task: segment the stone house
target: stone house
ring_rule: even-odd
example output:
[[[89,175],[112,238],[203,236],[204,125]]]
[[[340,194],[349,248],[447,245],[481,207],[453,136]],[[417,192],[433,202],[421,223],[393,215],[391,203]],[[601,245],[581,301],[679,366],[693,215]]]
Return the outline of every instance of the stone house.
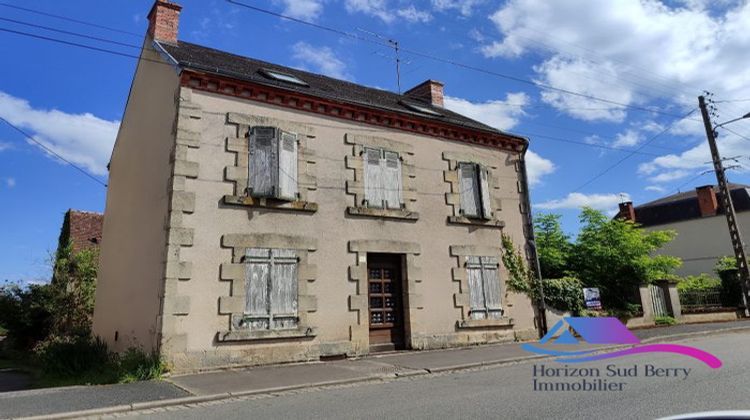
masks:
[[[392,349],[432,349],[538,337],[534,307],[527,296],[510,292],[505,286],[508,274],[501,262],[501,232],[510,235],[520,249],[526,250],[531,231],[525,161],[528,140],[495,129],[443,108],[443,85],[430,79],[401,95],[219,51],[176,39],[181,6],[168,1],[157,0],[149,15],[150,24],[111,161],[93,331],[118,352],[134,345],[159,352],[177,371],[308,360]]]
[[[659,254],[677,256],[683,260],[683,265],[675,271],[677,275],[684,276],[705,273],[714,275],[714,266],[719,258],[734,255],[724,209],[721,202],[717,186],[708,185],[699,187],[694,190],[677,193],[637,206],[631,202],[621,203],[618,216],[635,222],[645,229],[654,230],[672,230],[677,232],[677,237],[658,251]],[[744,240],[750,237],[750,186],[739,184],[729,184],[729,188],[737,216],[737,222]],[[746,252],[750,252],[746,245]]]
[[[98,248],[102,238],[103,214],[95,212],[82,211],[69,209],[65,214],[58,243],[58,246],[67,246],[70,242],[73,252],[78,252],[82,250]]]

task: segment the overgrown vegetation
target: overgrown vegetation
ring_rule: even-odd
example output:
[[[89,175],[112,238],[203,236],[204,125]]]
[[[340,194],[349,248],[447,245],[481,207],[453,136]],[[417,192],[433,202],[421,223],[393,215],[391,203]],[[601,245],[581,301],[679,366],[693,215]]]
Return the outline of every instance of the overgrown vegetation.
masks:
[[[721,287],[721,280],[704,273],[697,276],[687,276],[681,279],[677,284],[678,291],[683,292],[695,292],[716,289]]]
[[[23,368],[33,373],[39,386],[49,386],[127,382],[158,378],[165,372],[165,367],[157,355],[145,353],[142,349],[132,348],[121,355],[111,352],[102,340],[92,337],[91,330],[98,262],[98,252],[94,249],[74,251],[69,243],[59,247],[55,257],[52,280],[49,284],[21,286],[6,282],[0,289],[0,325],[7,327],[7,336],[0,349],[0,359],[5,359],[5,364]]]
[[[723,306],[728,307],[738,307],[742,305],[742,287],[737,262],[735,257],[726,256],[719,259],[716,264],[714,269],[720,278],[721,282],[721,301]]]
[[[559,215],[543,214],[536,216],[535,231],[542,275],[546,279],[569,277],[578,279],[583,287],[596,287],[600,289],[603,306],[614,314],[624,316],[635,313],[634,301],[639,285],[657,280],[675,278],[673,271],[681,265],[681,260],[677,257],[653,254],[677,235],[672,231],[647,231],[639,228],[634,223],[619,219],[611,219],[603,213],[590,208],[584,208],[579,217],[581,228],[574,242],[562,231]],[[545,300],[557,299],[556,295]]]
[[[654,319],[655,324],[658,325],[665,326],[669,326],[677,324],[677,320],[674,318],[670,316],[656,316]]]
[[[543,283],[544,289],[545,303],[556,309],[570,312],[574,315],[579,315],[584,309],[584,305],[583,286],[579,279],[572,277],[565,277],[558,279],[544,279]]]

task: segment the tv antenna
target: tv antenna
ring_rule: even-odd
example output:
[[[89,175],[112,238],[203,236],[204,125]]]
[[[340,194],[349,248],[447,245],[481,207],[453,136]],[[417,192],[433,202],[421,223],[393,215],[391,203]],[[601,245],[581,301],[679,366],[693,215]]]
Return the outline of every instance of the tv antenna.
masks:
[[[377,33],[360,28],[355,28],[358,30],[371,36],[386,42],[388,46],[394,50],[394,57],[391,57],[394,59],[396,67],[396,73],[397,89],[399,94],[401,94],[401,86],[400,81],[401,73],[400,69],[402,62],[400,55],[400,45],[398,40],[387,37]]]

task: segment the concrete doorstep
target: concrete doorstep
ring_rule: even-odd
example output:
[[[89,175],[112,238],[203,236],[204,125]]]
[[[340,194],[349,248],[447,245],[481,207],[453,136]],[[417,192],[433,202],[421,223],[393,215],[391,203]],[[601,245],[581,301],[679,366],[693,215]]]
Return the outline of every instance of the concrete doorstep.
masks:
[[[355,383],[394,380],[398,378],[502,365],[532,360],[550,359],[546,356],[532,355],[521,349],[519,342],[456,349],[382,354],[359,359],[267,366],[174,376],[166,380],[122,385],[62,388],[46,390],[24,391],[0,394],[0,418],[66,419],[200,403],[211,401],[296,390],[306,388],[342,385]],[[750,330],[750,321],[676,326],[633,331],[644,342],[669,341],[701,335]],[[84,408],[71,403],[78,394],[102,394],[94,401],[100,404]],[[59,404],[39,404],[39,402],[63,398],[61,402],[78,411],[64,412]],[[23,407],[24,404],[12,404],[18,398],[33,401],[35,406]],[[144,392],[138,392],[138,387],[151,387],[150,399],[143,399]],[[131,395],[113,398],[111,394],[122,394],[124,387],[131,387]],[[605,352],[611,348],[601,348]]]

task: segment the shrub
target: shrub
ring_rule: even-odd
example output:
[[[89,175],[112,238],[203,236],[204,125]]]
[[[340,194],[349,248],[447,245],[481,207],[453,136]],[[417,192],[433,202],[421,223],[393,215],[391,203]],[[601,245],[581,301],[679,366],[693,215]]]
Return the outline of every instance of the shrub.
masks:
[[[580,313],[584,308],[583,286],[578,278],[570,277],[565,277],[557,279],[545,279],[543,283],[545,303],[558,310],[569,311],[576,315]]]
[[[7,341],[15,346],[21,351],[28,351],[38,342],[47,337],[52,326],[52,310],[53,294],[49,285],[33,285],[23,288],[16,284],[6,282],[0,289],[0,322],[7,331]]]
[[[166,371],[166,366],[157,353],[146,354],[143,350],[136,348],[130,348],[124,354],[120,356],[119,360],[120,382],[127,383],[144,380],[159,379]]]
[[[687,276],[679,281],[677,284],[678,291],[682,292],[701,291],[715,289],[721,287],[721,280],[704,273],[697,276]]]
[[[65,337],[53,336],[37,345],[34,351],[36,358],[45,374],[62,377],[79,377],[93,371],[99,371],[113,368],[114,357],[104,342],[98,338],[94,339],[87,337]]]
[[[656,316],[654,320],[656,325],[662,325],[666,326],[673,325],[677,324],[677,323],[676,319],[670,316]]]
[[[742,303],[742,290],[741,281],[739,275],[739,271],[734,257],[723,257],[718,260],[715,269],[721,280],[721,300],[722,306],[729,307],[739,307]]]

